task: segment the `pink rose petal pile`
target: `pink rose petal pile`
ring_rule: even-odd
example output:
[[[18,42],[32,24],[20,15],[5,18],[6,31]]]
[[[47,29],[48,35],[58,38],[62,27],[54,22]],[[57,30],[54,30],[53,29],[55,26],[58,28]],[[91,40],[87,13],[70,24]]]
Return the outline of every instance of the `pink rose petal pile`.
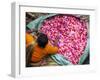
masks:
[[[82,55],[87,43],[87,29],[86,22],[82,20],[81,19],[71,15],[66,15],[68,14],[64,15],[60,14],[49,18],[45,20],[44,21],[42,25],[41,26],[40,31],[46,34],[48,37],[51,43],[54,45],[55,40],[58,39],[58,47],[59,49],[58,54],[61,54],[62,55],[73,64],[78,64],[81,54]]]

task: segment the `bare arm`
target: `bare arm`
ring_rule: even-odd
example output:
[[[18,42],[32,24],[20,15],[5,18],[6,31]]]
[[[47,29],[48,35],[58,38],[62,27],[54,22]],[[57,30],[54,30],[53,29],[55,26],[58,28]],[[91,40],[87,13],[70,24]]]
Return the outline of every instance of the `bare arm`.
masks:
[[[36,32],[37,34],[38,30],[34,29],[32,29],[30,30],[25,31],[28,33]]]

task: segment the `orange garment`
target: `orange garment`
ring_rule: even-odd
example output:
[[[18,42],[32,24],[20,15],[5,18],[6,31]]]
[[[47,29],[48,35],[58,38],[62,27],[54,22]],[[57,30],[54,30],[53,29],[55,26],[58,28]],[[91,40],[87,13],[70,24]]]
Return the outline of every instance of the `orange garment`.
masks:
[[[33,40],[34,42],[36,38],[35,37],[35,36],[30,35],[32,34],[26,33],[26,47],[28,47],[31,43],[32,45]]]
[[[41,61],[41,59],[50,54],[54,54],[57,53],[58,49],[58,48],[50,44],[50,43],[49,41],[45,48],[42,48],[38,46],[38,43],[35,43],[35,46],[34,46],[31,60],[33,62],[37,62]],[[26,34],[26,45],[31,43],[34,42],[35,42],[36,38],[29,34]],[[29,36],[30,38],[31,39],[28,38]],[[27,41],[27,39],[28,39],[28,40]]]

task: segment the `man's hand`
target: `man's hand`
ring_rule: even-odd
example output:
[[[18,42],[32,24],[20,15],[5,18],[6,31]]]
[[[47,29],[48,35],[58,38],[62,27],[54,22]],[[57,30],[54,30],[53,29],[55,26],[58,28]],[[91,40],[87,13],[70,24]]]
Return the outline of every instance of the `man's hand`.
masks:
[[[59,38],[57,36],[54,42],[54,45],[57,46],[58,46],[58,44]]]

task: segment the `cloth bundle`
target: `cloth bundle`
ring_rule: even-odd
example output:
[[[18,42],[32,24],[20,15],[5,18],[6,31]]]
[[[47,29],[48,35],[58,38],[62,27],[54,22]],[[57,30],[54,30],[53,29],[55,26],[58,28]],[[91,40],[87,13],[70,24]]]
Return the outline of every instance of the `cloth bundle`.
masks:
[[[82,21],[74,16],[70,15],[57,15],[52,17],[51,17],[45,20],[44,21],[41,26],[40,31],[41,32],[45,33],[48,37],[51,43],[54,44],[55,40],[58,39],[58,47],[59,49],[58,54],[61,54],[62,55],[72,63],[74,64],[78,64],[80,56],[82,55],[87,43],[87,29],[86,22]]]

